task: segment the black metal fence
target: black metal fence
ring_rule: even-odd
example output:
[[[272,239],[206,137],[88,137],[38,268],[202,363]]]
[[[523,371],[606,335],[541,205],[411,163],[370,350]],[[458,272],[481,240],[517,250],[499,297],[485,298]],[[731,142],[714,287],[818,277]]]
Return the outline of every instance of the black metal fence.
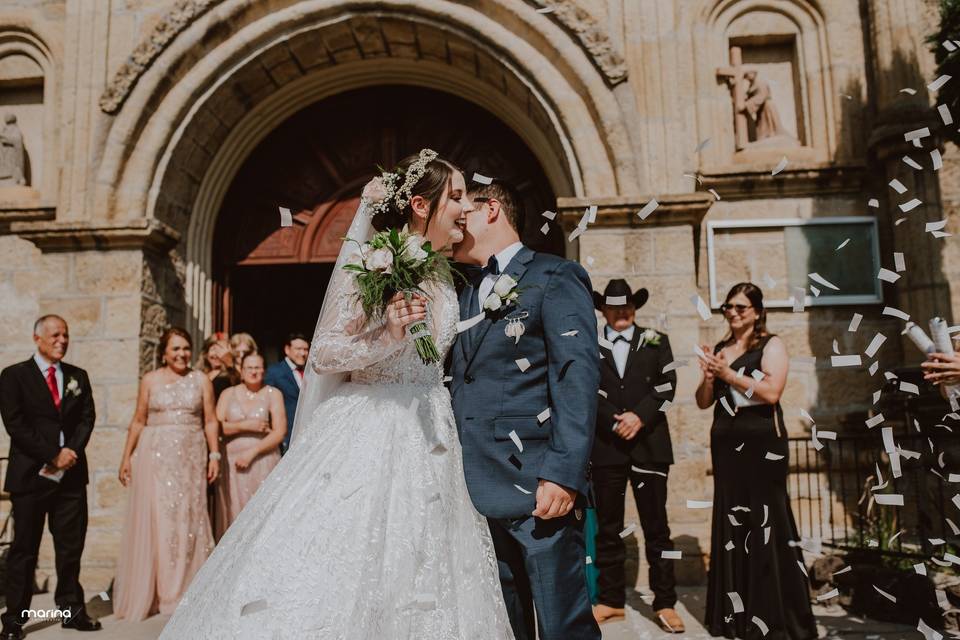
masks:
[[[879,427],[857,436],[841,435],[835,440],[823,440],[824,448],[817,452],[811,438],[791,438],[788,489],[799,531],[803,537],[821,540],[825,545],[848,549],[872,549],[879,553],[910,557],[942,556],[945,551],[955,550],[960,540],[960,509],[952,500],[960,491],[960,483],[948,482],[953,472],[960,481],[960,437],[943,426],[924,430],[932,436],[907,432],[908,422],[896,430],[895,443],[905,454],[900,456],[901,476],[892,477],[890,457],[884,450]],[[886,505],[877,503],[877,495],[902,496],[903,506]]]

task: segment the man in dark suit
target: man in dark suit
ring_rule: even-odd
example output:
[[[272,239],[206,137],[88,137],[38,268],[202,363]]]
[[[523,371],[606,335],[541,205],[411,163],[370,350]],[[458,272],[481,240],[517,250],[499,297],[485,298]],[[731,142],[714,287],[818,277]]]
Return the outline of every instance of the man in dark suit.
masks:
[[[287,422],[287,431],[281,446],[281,453],[285,453],[289,446],[297,406],[310,346],[308,339],[302,333],[291,333],[284,344],[284,359],[271,365],[268,369],[265,378],[264,383],[280,390],[283,395]]]
[[[89,378],[84,370],[63,362],[69,342],[67,323],[59,316],[47,315],[36,321],[33,338],[38,351],[30,359],[6,368],[0,374],[0,415],[11,440],[5,490],[11,494],[14,536],[7,560],[6,610],[2,617],[2,640],[18,640],[23,637],[23,625],[28,621],[24,611],[30,608],[35,572],[45,519],[49,517],[49,526],[54,542],[57,578],[55,601],[62,614],[62,627],[84,631],[100,630],[101,624],[86,615],[84,593],[79,581],[80,566],[87,525],[86,485],[88,481],[87,463],[84,451],[94,426],[95,410]]]
[[[673,369],[663,370],[674,360],[667,335],[635,325],[636,311],[649,299],[646,288],[633,293],[625,279],[614,279],[609,282],[602,296],[594,291],[594,303],[606,320],[601,341],[601,378],[595,438],[591,459],[599,529],[597,536],[595,565],[599,572],[599,602],[593,612],[599,622],[623,616],[625,603],[625,544],[620,534],[624,531],[625,490],[628,483],[632,486],[644,539],[650,586],[654,594],[653,607],[662,628],[670,632],[682,632],[685,628],[674,608],[677,598],[672,560],[662,558],[662,552],[673,550],[666,510],[667,476],[673,457],[667,420],[662,408],[674,398],[677,375]]]

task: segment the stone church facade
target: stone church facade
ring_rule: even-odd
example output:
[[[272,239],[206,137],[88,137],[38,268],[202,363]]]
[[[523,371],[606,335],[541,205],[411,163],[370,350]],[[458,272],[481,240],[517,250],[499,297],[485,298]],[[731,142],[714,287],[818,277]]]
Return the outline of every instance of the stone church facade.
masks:
[[[792,359],[784,406],[791,435],[808,435],[807,410],[823,428],[848,429],[863,423],[881,379],[865,370],[831,368],[834,338],[840,353],[862,353],[877,331],[889,338],[877,355],[881,370],[919,359],[899,335],[902,321],[881,311],[893,306],[923,323],[934,314],[960,320],[951,292],[960,285],[957,246],[924,231],[924,223],[946,220],[944,231],[954,230],[960,182],[956,150],[935,137],[943,123],[935,107],[933,55],[924,39],[937,28],[937,3],[931,0],[3,0],[0,4],[0,328],[0,365],[28,357],[32,321],[42,313],[59,313],[71,324],[69,361],[91,372],[99,418],[90,446],[90,523],[82,579],[92,592],[108,587],[116,563],[126,496],[115,475],[141,374],[154,366],[157,336],[168,324],[185,325],[198,341],[214,330],[270,330],[270,317],[288,318],[282,330],[301,329],[317,303],[361,186],[377,167],[428,144],[484,174],[509,177],[519,183],[529,208],[524,237],[528,244],[582,261],[599,289],[614,276],[651,291],[639,322],[668,332],[680,367],[677,400],[668,410],[678,462],[671,473],[672,530],[685,557],[681,579],[699,581],[709,548],[709,513],[686,510],[685,499],[708,499],[712,491],[708,446],[711,415],[694,407],[695,345],[716,343],[726,329],[717,308],[731,283],[751,279],[768,291],[770,328],[784,337]],[[876,280],[880,268],[895,270],[894,252],[904,253],[906,267],[895,284]],[[278,206],[294,211],[294,227],[280,229]],[[40,569],[53,574],[52,548],[46,540]],[[903,134],[925,126],[933,133],[913,144]],[[844,285],[839,293],[807,277],[811,273]],[[280,317],[270,311],[300,305],[309,312]],[[714,310],[708,321],[698,314],[695,295]],[[857,332],[846,330],[855,312],[864,316]],[[923,203],[907,213],[902,205],[914,197]],[[887,186],[896,177],[905,193]]]

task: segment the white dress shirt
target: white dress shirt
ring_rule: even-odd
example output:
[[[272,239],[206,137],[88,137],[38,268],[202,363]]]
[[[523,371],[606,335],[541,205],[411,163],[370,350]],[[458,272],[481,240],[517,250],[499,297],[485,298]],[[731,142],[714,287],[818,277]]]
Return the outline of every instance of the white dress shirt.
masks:
[[[635,330],[635,324],[620,332],[613,330],[609,325],[606,328],[606,339],[614,343],[612,351],[619,377],[623,378],[629,354],[631,342],[633,338]],[[615,341],[618,336],[622,336],[625,340]]]
[[[499,269],[502,273],[507,266],[524,245],[518,241],[505,248],[495,255]],[[492,274],[485,275],[478,288],[478,303],[481,311],[483,308],[483,303],[491,292],[499,276]]]
[[[298,388],[302,388],[302,376],[298,369],[297,365],[288,357],[284,357],[287,364],[291,369],[294,378]]]
[[[47,378],[47,371],[51,365],[55,367],[55,375],[59,396],[62,404],[64,396],[64,379],[62,369],[60,363],[52,363],[48,361],[39,353],[35,353],[34,360],[40,369],[45,382]],[[59,438],[59,446],[63,447],[65,442],[65,437],[61,430]]]

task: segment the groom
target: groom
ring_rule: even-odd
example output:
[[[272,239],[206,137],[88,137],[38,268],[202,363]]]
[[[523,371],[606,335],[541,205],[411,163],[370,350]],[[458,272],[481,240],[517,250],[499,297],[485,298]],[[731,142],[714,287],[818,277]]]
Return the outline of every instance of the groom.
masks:
[[[583,524],[588,463],[593,440],[599,381],[599,357],[590,281],[580,264],[530,250],[519,241],[520,199],[511,186],[496,180],[488,185],[477,185],[470,195],[476,206],[461,219],[465,240],[454,249],[455,261],[483,267],[460,294],[460,320],[477,319],[477,324],[461,332],[452,350],[451,395],[462,447],[467,487],[477,511],[487,517],[496,550],[503,593],[516,640],[534,640],[537,625],[540,640],[588,640],[601,638],[586,590]]]

